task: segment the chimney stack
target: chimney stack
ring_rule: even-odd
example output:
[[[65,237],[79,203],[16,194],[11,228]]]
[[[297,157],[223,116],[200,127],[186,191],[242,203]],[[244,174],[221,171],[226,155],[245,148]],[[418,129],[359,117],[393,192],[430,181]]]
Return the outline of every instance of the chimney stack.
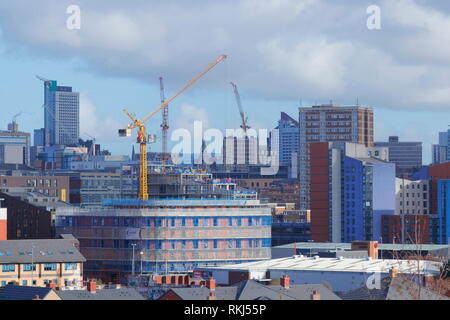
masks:
[[[283,275],[281,279],[280,280],[280,284],[283,288],[288,289],[290,288],[290,279],[287,275]]]
[[[51,289],[56,290],[56,284],[55,284],[51,282],[47,284],[46,287],[53,288]]]
[[[313,291],[311,295],[311,300],[321,300],[321,296],[319,292],[317,290],[313,290]]]
[[[96,293],[96,282],[94,281],[89,281],[87,285],[87,290],[91,293]]]
[[[206,299],[209,300],[217,300],[217,298],[214,292],[215,291],[211,291],[209,294],[208,298]]]
[[[398,270],[394,267],[392,267],[389,272],[391,278],[396,278],[398,273]]]
[[[424,283],[425,287],[429,288],[430,287],[432,286],[434,281],[434,277],[432,275],[428,274],[424,276]]]
[[[216,287],[216,280],[213,278],[209,278],[206,282],[206,286],[209,290],[214,291]]]
[[[7,209],[5,208],[1,208],[1,202],[5,199],[0,199],[0,240],[8,240],[7,237]]]

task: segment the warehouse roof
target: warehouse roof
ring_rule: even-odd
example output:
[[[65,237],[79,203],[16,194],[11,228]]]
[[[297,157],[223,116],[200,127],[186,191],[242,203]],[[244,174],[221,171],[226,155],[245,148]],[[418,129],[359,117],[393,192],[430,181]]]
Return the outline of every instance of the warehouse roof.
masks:
[[[69,262],[85,262],[86,260],[75,246],[76,240],[66,239],[50,239],[46,240],[34,239],[32,240],[6,240],[0,241],[0,264],[25,263],[32,263],[32,259],[34,263],[46,263]]]
[[[395,268],[401,273],[417,273],[418,268],[423,272],[434,274],[440,273],[440,265],[438,262],[422,260],[418,262],[417,260],[373,259],[369,258],[361,259],[344,258],[340,257],[336,258],[321,258],[317,256],[313,257],[296,256],[292,257],[237,264],[229,265],[224,265],[216,267],[211,267],[199,268],[199,270],[248,270],[253,271],[276,270],[303,271],[322,271],[326,272],[333,271],[340,272],[389,273],[390,269]]]

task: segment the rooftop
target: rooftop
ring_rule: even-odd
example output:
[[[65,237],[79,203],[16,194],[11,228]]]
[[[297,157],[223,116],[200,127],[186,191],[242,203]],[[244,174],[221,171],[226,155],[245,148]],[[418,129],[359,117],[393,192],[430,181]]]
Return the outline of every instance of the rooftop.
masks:
[[[258,271],[277,270],[302,271],[334,271],[338,272],[389,273],[390,269],[395,268],[401,273],[416,273],[419,267],[421,273],[439,274],[440,270],[440,266],[439,262],[421,260],[418,264],[416,260],[376,259],[366,258],[362,259],[348,258],[327,258],[296,256],[292,257],[229,265],[223,265],[218,267],[198,268],[209,270],[221,270],[225,269],[230,270]]]
[[[147,200],[131,199],[108,199],[103,201],[103,205],[109,207],[150,207],[177,206],[181,207],[212,206],[234,206],[255,205],[260,204],[258,200],[227,199],[151,199]]]
[[[48,239],[43,240],[35,239],[33,240],[6,240],[0,241],[0,264],[17,263],[31,263],[32,257],[34,263],[75,262],[83,262],[87,261],[75,246],[76,240],[66,239]]]
[[[331,243],[309,242],[299,242],[295,244],[294,243],[278,246],[273,248],[294,248],[294,246],[298,249],[325,250],[334,250],[338,249],[347,250],[351,250],[351,243]],[[421,251],[428,251],[442,249],[446,249],[450,248],[449,245],[423,244],[418,245],[414,244],[400,244],[382,243],[378,243],[378,250],[401,251],[417,251],[419,246]]]
[[[25,286],[13,285],[9,284],[3,288],[0,288],[0,300],[33,300],[37,295],[41,299],[45,298],[52,290],[52,288],[46,287],[39,287]]]
[[[313,284],[291,285],[290,288],[285,288],[279,285],[265,285],[253,280],[246,280],[229,287],[216,287],[214,291],[217,300],[311,300],[311,294],[316,290],[320,295],[322,300],[340,300],[340,298],[330,290],[321,284]],[[206,287],[200,287],[198,288],[174,288],[170,290],[184,300],[207,300],[211,291]]]
[[[89,291],[85,289],[75,290],[63,290],[57,291],[57,295],[61,297],[62,300],[144,300],[144,297],[133,288],[120,287],[122,288],[111,288],[97,289],[94,293]]]

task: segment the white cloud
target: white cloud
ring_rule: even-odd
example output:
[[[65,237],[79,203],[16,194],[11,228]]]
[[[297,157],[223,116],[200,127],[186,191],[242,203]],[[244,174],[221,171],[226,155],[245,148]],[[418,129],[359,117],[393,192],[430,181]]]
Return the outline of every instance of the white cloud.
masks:
[[[83,140],[90,139],[88,135],[92,136],[98,140],[105,141],[114,141],[118,139],[117,131],[124,126],[109,115],[99,115],[96,107],[87,95],[83,94],[80,94],[80,135]]]
[[[395,108],[438,109],[446,108],[450,102],[450,32],[450,16],[448,7],[442,6],[437,9],[432,4],[410,0],[381,1],[382,30],[371,31],[366,28],[366,8],[373,1],[273,0],[245,0],[238,2],[201,1],[197,2],[177,1],[166,2],[137,0],[132,3],[113,0],[97,2],[78,0],[82,13],[81,30],[72,31],[65,28],[67,2],[7,0],[0,3],[0,24],[6,49],[13,52],[24,48],[33,54],[67,59],[80,58],[89,72],[137,79],[155,83],[158,75],[163,74],[171,87],[179,87],[218,55],[224,53],[230,55],[223,72],[214,71],[207,75],[208,81],[201,82],[203,88],[222,89],[230,78],[256,97],[286,100],[303,99],[313,101],[327,101],[331,99],[344,104],[352,103],[357,96],[368,104]]]
[[[193,127],[195,121],[202,121],[203,130],[210,128],[210,122],[207,110],[203,108],[197,107],[193,105],[184,103],[179,107],[177,112],[172,112],[174,118],[174,124],[172,129],[186,129],[192,133],[193,133]]]

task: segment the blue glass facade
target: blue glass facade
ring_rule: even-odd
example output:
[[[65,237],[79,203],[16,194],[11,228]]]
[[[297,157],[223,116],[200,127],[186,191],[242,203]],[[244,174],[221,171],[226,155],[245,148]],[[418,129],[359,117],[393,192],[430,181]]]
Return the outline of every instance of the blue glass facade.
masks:
[[[450,215],[449,211],[450,205],[450,180],[446,179],[438,180],[437,186],[438,190],[437,191],[437,197],[439,224],[439,244],[449,244],[450,228]]]

